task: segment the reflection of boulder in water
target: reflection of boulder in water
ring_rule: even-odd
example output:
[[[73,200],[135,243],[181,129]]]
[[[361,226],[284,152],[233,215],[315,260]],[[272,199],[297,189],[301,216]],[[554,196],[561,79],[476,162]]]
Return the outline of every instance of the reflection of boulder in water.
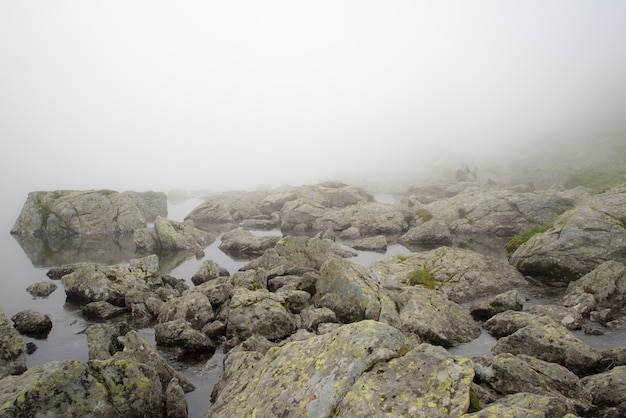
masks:
[[[117,234],[113,235],[92,235],[50,236],[43,238],[38,238],[31,235],[13,235],[35,267],[50,267],[73,263],[80,261],[88,261],[109,264],[115,264],[127,261],[135,256],[135,247],[132,234]]]

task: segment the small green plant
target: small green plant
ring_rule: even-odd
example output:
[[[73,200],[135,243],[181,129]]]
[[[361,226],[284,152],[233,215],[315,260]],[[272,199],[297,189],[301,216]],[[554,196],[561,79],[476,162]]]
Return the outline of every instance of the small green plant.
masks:
[[[433,218],[433,216],[431,212],[424,208],[420,208],[416,210],[416,215],[420,217],[424,222],[427,222]]]
[[[431,273],[426,270],[422,269],[416,269],[409,275],[408,279],[408,283],[413,286],[417,285],[421,285],[429,289],[435,289],[437,284],[437,280],[433,277]]]
[[[539,225],[534,227],[515,236],[505,244],[505,248],[509,254],[518,249],[521,245],[525,243],[533,236],[537,234],[545,231],[552,227],[552,223],[548,225]]]
[[[399,254],[395,256],[397,257],[396,258],[400,261],[404,261],[408,259],[409,257],[407,255]]]
[[[466,218],[469,213],[465,208],[457,208],[457,211],[459,218]]]
[[[469,393],[469,404],[468,411],[466,412],[470,413],[477,412],[481,410],[480,402],[478,398],[472,388],[470,388]]]

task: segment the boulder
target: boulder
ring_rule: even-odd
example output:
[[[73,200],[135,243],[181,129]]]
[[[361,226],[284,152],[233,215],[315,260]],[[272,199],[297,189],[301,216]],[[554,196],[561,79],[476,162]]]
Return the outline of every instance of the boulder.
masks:
[[[479,254],[475,252],[454,247],[440,247],[440,248],[399,257],[390,257],[386,260],[372,262],[369,267],[373,272],[386,287],[396,288],[408,282],[411,274],[417,270],[424,270],[430,273],[435,280],[435,288],[441,291],[451,300],[458,303],[468,302],[487,295],[501,293],[525,285],[526,281],[519,271],[505,261]]]
[[[228,301],[229,301],[233,294],[233,285],[228,277],[220,277],[220,278],[206,282],[196,286],[195,290],[204,294],[208,299],[212,307],[216,309],[220,307]]]
[[[27,369],[26,364],[26,349],[25,344],[18,332],[9,321],[6,317],[1,307],[0,309],[0,380],[8,375],[15,375],[23,373]]]
[[[325,323],[332,323],[337,322],[337,318],[335,312],[327,308],[317,308],[310,306],[299,312],[302,319],[302,325],[308,330],[312,331],[316,331],[319,325]]]
[[[470,307],[470,312],[473,317],[479,320],[485,321],[497,314],[508,310],[521,311],[523,307],[523,302],[517,290],[512,290],[507,292],[500,294],[481,302],[472,304]]]
[[[160,323],[171,321],[178,319],[182,319],[188,322],[191,326],[197,330],[201,329],[208,323],[214,319],[214,313],[208,297],[203,293],[196,290],[185,292],[182,296],[170,299],[161,306],[158,317]]]
[[[139,229],[134,232],[134,241],[138,252],[182,251],[196,251],[204,248],[213,242],[216,238],[214,234],[198,229],[187,223],[176,222],[159,216],[155,221],[154,227]]]
[[[526,275],[547,277],[553,279],[573,281],[590,272],[606,261],[613,260],[622,263],[626,262],[626,229],[623,224],[626,217],[626,184],[603,193],[591,196],[578,203],[575,207],[556,218],[551,228],[544,232],[535,235],[517,249],[510,257],[510,262]]]
[[[379,320],[381,312],[381,289],[375,278],[366,268],[339,257],[330,257],[321,267],[316,286],[316,291],[313,301],[316,307],[325,307],[335,312],[338,320],[344,323],[356,322],[365,319]]]
[[[173,378],[167,387],[165,393],[165,416],[168,418],[188,418],[188,410],[187,403],[184,391],[176,378]]]
[[[500,338],[510,335],[534,321],[538,321],[539,324],[547,324],[551,323],[551,319],[546,317],[543,318],[525,311],[506,311],[495,315],[485,322],[483,326],[490,334],[496,338]]]
[[[400,235],[408,230],[408,225],[405,219],[404,213],[400,210],[398,206],[377,202],[367,202],[348,206],[341,209],[333,210],[328,210],[311,220],[307,225],[307,230],[312,230],[314,232],[321,232],[330,229],[338,233],[352,227],[358,229],[360,237],[369,237],[378,235],[391,236],[396,236]]]
[[[167,196],[162,193],[152,193],[146,194],[131,192],[118,192],[107,190],[93,190],[89,191],[67,191],[33,192],[29,193],[21,212],[10,233],[18,235],[32,235],[41,237],[58,235],[67,236],[78,234],[87,234],[92,235],[130,233],[137,229],[143,228],[153,219],[155,213],[163,216],[167,216]]]
[[[392,297],[399,309],[400,324],[399,328],[406,332],[414,333],[419,336],[421,340],[436,345],[440,345],[444,347],[450,347],[473,340],[480,335],[480,326],[457,304],[448,300],[441,292],[422,288],[409,288]]]
[[[371,251],[376,252],[383,253],[387,251],[387,238],[383,235],[375,235],[377,236],[368,237],[357,240],[350,243],[351,248],[361,251]]]
[[[87,342],[90,360],[105,360],[109,358],[119,351],[123,349],[123,345],[119,339],[119,337],[125,334],[129,330],[124,328],[124,326],[101,323],[88,326],[84,331],[87,337]]]
[[[546,316],[552,319],[556,322],[570,330],[577,330],[581,328],[583,317],[575,309],[557,305],[533,305],[524,311],[534,315],[541,316]]]
[[[201,284],[217,278],[221,276],[229,276],[228,271],[221,267],[215,262],[211,260],[205,260],[202,264],[196,273],[192,276],[191,280],[194,285],[197,286]]]
[[[563,305],[572,308],[580,314],[587,316],[593,311],[600,311],[606,309],[616,312],[621,311],[626,304],[626,266],[622,263],[611,260],[603,263],[596,268],[579,279],[569,284],[565,295],[563,299]]]
[[[167,388],[175,378],[185,393],[191,392],[195,389],[195,385],[188,379],[178,372],[149,344],[135,331],[131,330],[125,335],[123,351],[115,353],[115,357],[122,359],[131,359],[140,363],[146,364],[153,368],[156,372],[162,388]]]
[[[478,356],[472,358],[476,375],[474,380],[481,386],[495,392],[498,397],[520,393],[529,393],[557,398],[567,405],[567,411],[580,413],[591,409],[591,397],[584,393],[582,384],[576,375],[561,365],[540,360],[536,358],[524,355],[514,355],[506,353],[493,356]]]
[[[612,408],[612,414],[606,416],[624,416],[626,413],[626,366],[618,366],[606,372],[584,377],[581,381],[584,388],[585,394],[592,397],[594,405],[602,409]]]
[[[422,344],[399,357],[376,364],[357,379],[336,407],[336,416],[355,417],[393,416],[456,417],[468,411],[470,387],[474,375],[473,364],[469,359],[451,356],[445,349],[427,344]]]
[[[215,351],[215,344],[203,333],[198,330],[194,329],[190,323],[183,319],[178,319],[170,321],[156,324],[154,328],[155,332],[155,339],[158,346],[171,347],[179,349],[184,353],[211,353]]]
[[[146,411],[157,417],[162,413],[162,403],[161,386],[154,370],[145,364],[111,358],[107,360],[93,360],[83,363],[73,360],[54,361],[37,365],[18,376],[8,376],[0,381],[0,416],[13,417],[58,416],[102,416],[145,417]]]
[[[493,354],[509,353],[529,355],[545,361],[560,364],[580,376],[584,376],[593,373],[602,357],[599,352],[574,336],[564,327],[552,321],[531,321],[529,324],[508,336],[500,338],[492,349]]]
[[[398,242],[408,247],[429,248],[433,248],[441,246],[452,245],[453,243],[453,237],[447,224],[441,221],[435,220],[431,220],[414,227],[398,238]]]
[[[285,298],[279,293],[272,293],[265,290],[251,290],[239,287],[234,289],[228,314],[227,328],[226,332],[228,337],[237,337],[241,339],[245,339],[253,335],[259,335],[271,340],[283,339],[296,331],[297,327],[296,316],[286,309],[287,304]]]
[[[82,308],[81,311],[86,318],[98,320],[105,320],[113,318],[124,314],[127,312],[126,308],[115,306],[105,301],[98,301],[89,303]]]
[[[303,273],[309,270],[319,270],[324,262],[331,256],[349,257],[357,254],[345,250],[332,241],[320,239],[315,237],[311,238],[304,236],[286,236],[278,241],[274,248],[265,251],[263,255],[244,266],[239,270],[243,271],[262,268],[269,272],[268,275],[273,276],[279,276],[287,274]]]
[[[39,281],[28,286],[26,290],[30,294],[35,297],[46,297],[56,290],[57,286],[55,283],[48,281]]]
[[[515,417],[526,418],[574,418],[577,416],[572,413],[572,407],[561,398],[530,393],[516,393],[499,399],[498,401],[487,406],[479,412],[463,415],[464,418]]]
[[[280,238],[279,236],[256,236],[249,231],[238,228],[227,232],[222,235],[221,242],[219,246],[220,250],[228,254],[240,257],[252,258],[260,256],[268,249],[274,247]]]
[[[204,417],[261,416],[289,416],[310,417],[331,416],[361,375],[379,363],[384,363],[410,351],[411,347],[405,335],[395,328],[375,321],[368,320],[342,326],[329,333],[304,340],[290,342],[281,347],[270,348],[265,354],[255,351],[232,351],[225,360],[224,371],[212,396],[212,405]]]
[[[22,334],[39,338],[45,338],[52,328],[52,322],[48,315],[27,309],[28,310],[23,310],[15,314],[11,319],[14,323],[15,328]]]

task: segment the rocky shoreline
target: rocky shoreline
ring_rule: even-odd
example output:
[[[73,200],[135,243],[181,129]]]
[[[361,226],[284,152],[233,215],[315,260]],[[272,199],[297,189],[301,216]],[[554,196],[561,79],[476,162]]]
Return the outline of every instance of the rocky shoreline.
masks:
[[[205,416],[474,416],[623,416],[626,412],[626,346],[599,350],[576,338],[572,331],[581,329],[590,334],[626,329],[626,184],[595,195],[582,188],[538,190],[471,181],[409,186],[394,203],[379,203],[364,189],[337,182],[253,192],[233,192],[210,195],[181,222],[167,219],[165,194],[103,191],[31,192],[11,232],[32,260],[68,260],[48,270],[50,281],[36,284],[28,291],[45,293],[60,283],[68,300],[80,304],[82,315],[95,322],[85,330],[90,359],[86,362],[67,360],[26,368],[27,347],[20,335],[47,331],[46,314],[24,311],[10,319],[0,314],[0,336],[3,366],[0,370],[0,416],[35,416],[39,414],[110,416],[187,416],[186,394],[194,389],[193,383],[177,372],[135,330],[154,327],[156,346],[171,350],[181,357],[208,358],[217,350],[225,350],[224,372],[215,386]],[[200,252],[221,234],[221,250],[250,261],[238,271],[229,272],[209,260],[190,278],[178,278],[161,273],[178,260]],[[134,256],[126,263],[74,262],[68,254],[91,237],[107,234],[124,243],[119,257]],[[523,308],[531,279],[565,289],[559,303]],[[468,358],[452,355],[445,349],[477,339],[483,329],[497,339],[491,354]],[[412,252],[362,266],[351,261],[357,249],[382,252],[399,242]],[[507,257],[493,257],[510,238],[538,226],[543,227]],[[249,229],[281,230],[282,237],[255,236]]]

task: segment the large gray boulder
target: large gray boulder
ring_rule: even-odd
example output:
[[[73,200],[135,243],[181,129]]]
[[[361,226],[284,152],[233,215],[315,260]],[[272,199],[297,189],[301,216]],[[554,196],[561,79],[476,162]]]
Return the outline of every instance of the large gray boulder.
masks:
[[[265,250],[274,247],[281,237],[277,236],[256,236],[249,231],[239,228],[223,233],[219,247],[225,253],[240,257],[252,258],[257,257],[263,254]]]
[[[382,308],[381,303],[381,288],[373,275],[365,268],[349,261],[335,256],[328,259],[321,267],[316,286],[316,291],[313,301],[316,307],[326,307],[333,311],[341,322],[348,323],[368,319],[379,320]]]
[[[421,340],[432,344],[450,347],[473,340],[480,335],[480,328],[470,315],[457,304],[447,299],[442,292],[416,287],[407,289],[392,297],[399,310],[400,323],[399,328],[406,332],[414,333],[419,336]]]
[[[494,393],[498,397],[520,393],[542,395],[557,398],[566,405],[568,412],[580,413],[591,409],[591,397],[586,394],[579,378],[566,368],[560,365],[524,355],[515,355],[504,353],[493,356],[478,356],[472,358],[476,375],[474,380],[482,387]]]
[[[27,335],[40,338],[45,338],[52,328],[53,324],[49,316],[45,314],[27,309],[14,314],[11,319],[14,323],[15,328],[21,333]]]
[[[215,351],[216,345],[209,337],[202,332],[196,329],[187,321],[183,319],[176,319],[171,321],[156,324],[154,328],[155,332],[155,339],[158,346],[169,347],[177,349],[185,353],[211,353]]]
[[[227,328],[226,332],[228,337],[237,337],[242,340],[254,335],[259,335],[271,340],[284,339],[297,330],[297,323],[296,316],[287,309],[288,304],[283,295],[262,290],[249,290],[245,288],[239,287],[234,289],[228,314]]]
[[[586,377],[580,380],[583,386],[587,395],[592,397],[593,404],[602,409],[610,409],[611,414],[605,416],[624,416],[626,413],[626,366],[618,366],[606,372]]]
[[[300,341],[290,342],[281,347],[270,348],[265,354],[254,351],[233,350],[224,362],[225,370],[212,397],[213,402],[205,417],[262,416],[288,416],[311,417],[330,416],[353,388],[360,376],[377,364],[386,362],[410,351],[411,346],[405,335],[397,329],[379,322],[369,320],[342,326],[329,333]]]
[[[492,349],[493,354],[511,353],[515,355],[524,354],[549,362],[560,364],[580,376],[588,375],[594,372],[602,356],[598,351],[574,336],[564,327],[552,321],[533,321],[508,336],[500,338]]]
[[[35,366],[18,376],[8,376],[0,380],[0,417],[82,416],[107,417],[145,417],[148,410],[152,416],[160,416],[162,412],[162,394],[161,385],[154,369],[142,363],[111,358],[107,360],[93,360],[83,363],[73,360],[55,361]]]
[[[386,260],[373,262],[369,266],[385,286],[395,288],[403,284],[407,284],[412,273],[417,270],[424,270],[430,273],[435,279],[435,287],[442,292],[451,300],[458,303],[467,302],[491,294],[497,294],[526,285],[526,281],[519,271],[504,261],[470,251],[454,247],[441,247],[436,249],[400,257],[391,257]]]
[[[25,344],[18,332],[9,321],[0,306],[0,380],[8,375],[14,375],[22,373],[27,370],[26,363],[26,353]]]
[[[130,233],[139,228],[143,228],[158,215],[167,216],[167,198],[165,194],[152,192],[143,193],[129,192],[119,192],[108,190],[93,190],[89,191],[70,191],[30,192],[20,214],[10,233],[18,235],[32,235],[40,237],[60,235],[65,236],[77,234],[88,234],[92,235]]]
[[[202,329],[205,325],[214,319],[214,314],[212,306],[208,297],[203,293],[195,289],[183,293],[180,297],[172,298],[165,302],[160,308],[158,319],[160,323],[181,319],[185,320],[190,323],[192,327],[198,330]]]
[[[379,235],[392,236],[398,236],[408,230],[408,224],[403,213],[398,206],[377,202],[368,202],[353,205],[340,209],[327,211],[307,225],[307,229],[316,232],[331,230],[339,233],[349,228],[356,228],[359,232],[360,237],[367,237]],[[285,228],[285,220],[282,227]]]
[[[424,222],[412,228],[407,232],[398,238],[398,242],[408,247],[422,247],[431,248],[448,245],[452,245],[453,241],[453,237],[447,224],[441,221],[435,220],[430,220],[432,221]]]
[[[406,416],[459,417],[469,409],[469,394],[474,372],[472,363],[469,359],[451,356],[445,349],[427,344],[421,344],[404,355],[375,365],[359,377],[336,408],[336,415],[344,417]]]
[[[593,270],[574,282],[569,283],[566,293],[563,299],[563,304],[574,309],[582,315],[588,316],[591,312],[605,309],[609,309],[617,313],[626,305],[626,266],[620,262],[611,260],[603,263]]]
[[[510,262],[526,275],[541,276],[559,280],[574,281],[593,270],[601,264],[610,260],[626,263],[626,230],[624,221],[626,217],[626,184],[597,195],[590,196],[579,203],[572,209],[559,216],[554,222],[551,228],[532,237],[511,255]]]
[[[134,240],[137,251],[147,253],[165,251],[196,251],[204,248],[213,242],[216,238],[214,234],[198,229],[187,223],[176,222],[159,216],[156,219],[153,227],[134,230]]]

